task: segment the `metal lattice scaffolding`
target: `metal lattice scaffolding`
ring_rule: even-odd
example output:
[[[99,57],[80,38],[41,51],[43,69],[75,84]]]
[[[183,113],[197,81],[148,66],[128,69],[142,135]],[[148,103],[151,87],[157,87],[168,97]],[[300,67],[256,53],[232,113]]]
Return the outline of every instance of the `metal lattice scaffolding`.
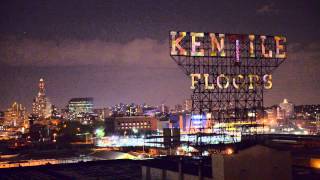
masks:
[[[250,35],[257,38],[253,40],[248,39],[249,35],[231,34],[224,34],[224,46],[225,56],[211,56],[213,51],[211,33],[204,33],[203,37],[196,39],[200,43],[197,49],[203,49],[203,56],[192,56],[190,52],[192,51],[192,37],[187,31],[184,37],[179,41],[179,45],[185,50],[186,54],[170,54],[172,58],[182,69],[189,78],[191,74],[209,74],[207,82],[216,86],[214,89],[206,89],[206,82],[204,78],[198,78],[194,89],[191,96],[192,104],[192,114],[203,114],[210,113],[212,117],[212,126],[217,123],[227,123],[248,122],[244,125],[242,124],[243,133],[253,134],[257,132],[254,128],[257,124],[257,114],[263,111],[264,87],[262,77],[267,74],[271,74],[286,58],[276,57],[274,53],[272,57],[264,57],[263,48],[276,52],[277,45],[274,40],[276,36],[266,36],[265,40],[261,41],[261,36],[255,35]],[[217,88],[217,79],[221,74],[225,75],[224,81],[219,83],[224,87],[228,84],[230,88]],[[261,78],[255,80],[253,89],[248,88],[252,82],[247,76],[256,75]],[[231,86],[234,81],[230,80],[238,75],[243,75],[244,79],[235,78],[235,83],[240,84],[239,88],[232,88]],[[174,43],[171,42],[181,33],[176,31],[176,36],[170,35],[170,50],[172,51]],[[283,51],[286,52],[286,39],[282,43],[284,47]],[[219,132],[222,134],[226,132],[227,126]],[[253,50],[254,56],[251,54],[250,50]],[[217,37],[220,35],[215,33]],[[254,50],[250,45],[254,47]]]

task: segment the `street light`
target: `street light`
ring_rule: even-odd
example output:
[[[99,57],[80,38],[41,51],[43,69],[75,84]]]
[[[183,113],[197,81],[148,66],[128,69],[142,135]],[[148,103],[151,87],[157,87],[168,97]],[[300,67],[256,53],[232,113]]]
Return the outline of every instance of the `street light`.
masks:
[[[53,142],[56,142],[56,138],[57,134],[55,132],[53,135]]]

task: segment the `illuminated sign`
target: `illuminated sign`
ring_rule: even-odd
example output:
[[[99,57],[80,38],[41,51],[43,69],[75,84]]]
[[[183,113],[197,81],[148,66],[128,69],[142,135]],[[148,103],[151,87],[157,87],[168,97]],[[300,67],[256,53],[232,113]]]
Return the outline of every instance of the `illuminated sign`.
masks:
[[[286,37],[280,36],[252,35],[254,34],[245,35],[235,34],[207,33],[201,32],[182,32],[170,31],[170,43],[171,47],[170,54],[173,56],[182,56],[205,57],[234,57],[236,61],[240,61],[240,57],[251,58],[278,58],[282,59],[286,58]]]
[[[194,67],[193,72],[189,74],[191,79],[191,89],[197,89],[197,86],[202,86],[205,90],[224,89],[230,88],[254,90],[257,86],[263,86],[264,89],[272,89],[272,74],[263,74],[262,71],[252,71],[248,70],[253,67],[249,61],[261,62],[261,66],[265,65],[262,61],[267,61],[282,60],[286,58],[286,37],[282,36],[272,36],[248,34],[247,35],[239,34],[206,33],[204,32],[182,32],[170,31],[170,55],[177,58],[188,57],[189,61],[185,63],[185,67]],[[231,60],[234,66],[240,67],[237,73],[231,71],[227,69],[228,64],[224,64],[223,60]],[[209,68],[217,67],[219,71],[209,70]],[[260,65],[255,64],[254,67],[258,67]],[[214,64],[209,61],[215,61]]]
[[[255,85],[259,85],[263,84],[265,90],[266,89],[271,89],[272,87],[272,76],[271,74],[267,74],[261,77],[257,75],[253,74],[249,74],[248,76],[244,76],[240,74],[233,76],[228,76],[224,74],[221,74],[217,76],[216,80],[211,80],[214,81],[210,83],[209,76],[209,74],[202,74],[192,73],[194,74],[190,74],[191,80],[191,89],[196,89],[197,84],[199,84],[199,81],[202,80],[204,81],[204,89],[208,90],[212,90],[216,88],[221,89],[226,89],[230,87],[234,87],[236,89],[240,89],[247,88],[251,90],[255,89]]]

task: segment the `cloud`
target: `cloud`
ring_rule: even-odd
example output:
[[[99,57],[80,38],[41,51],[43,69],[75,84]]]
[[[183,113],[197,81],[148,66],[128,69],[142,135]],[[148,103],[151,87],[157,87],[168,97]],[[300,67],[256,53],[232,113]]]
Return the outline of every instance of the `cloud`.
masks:
[[[271,4],[265,4],[259,7],[256,11],[257,14],[277,14],[279,11],[279,9],[276,9],[274,3],[269,3]]]
[[[291,43],[288,47],[288,57],[284,63],[273,73],[273,89],[267,93],[265,100],[266,104],[273,104],[276,102],[280,102],[283,98],[287,98],[291,101],[298,104],[317,104],[320,100],[319,92],[320,84],[320,70],[319,72],[320,61],[318,61],[320,58],[320,43]]]
[[[308,43],[310,44],[302,43],[293,43],[288,46],[288,57],[285,63],[279,67],[287,73],[290,74],[290,78],[295,79],[305,78],[304,80],[300,82],[300,81],[297,83],[302,83],[310,81],[310,85],[315,79],[319,79],[319,72],[318,68],[320,65],[320,61],[318,61],[320,58],[320,43]]]
[[[150,39],[136,39],[126,43],[108,42],[101,40],[72,40],[70,39],[58,41],[50,40],[43,40],[28,38],[24,38],[20,39],[15,37],[0,38],[0,61],[9,65],[18,66],[60,66],[93,65],[104,65],[121,66],[125,65],[129,66],[133,65],[154,66],[166,67],[172,63],[169,54],[168,43]]]
[[[318,59],[320,58],[320,43],[313,43],[305,44],[299,43],[295,43],[288,46],[289,59],[293,60],[294,62],[305,63],[307,62],[308,63],[314,64],[319,63]]]

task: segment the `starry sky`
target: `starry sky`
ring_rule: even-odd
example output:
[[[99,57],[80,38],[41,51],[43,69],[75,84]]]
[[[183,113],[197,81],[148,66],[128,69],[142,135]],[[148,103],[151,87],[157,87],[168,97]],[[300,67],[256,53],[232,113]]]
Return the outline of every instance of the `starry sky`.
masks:
[[[146,103],[156,105],[164,103],[170,105],[180,104],[191,95],[190,86],[190,80],[169,56],[169,46],[168,42],[170,30],[206,32],[282,35],[287,37],[288,45],[288,59],[277,70],[273,75],[273,89],[265,92],[265,105],[271,105],[279,103],[284,97],[296,104],[313,104],[320,103],[320,4],[318,0],[299,1],[293,0],[280,1],[254,0],[243,1],[233,0],[225,1],[163,0],[159,1],[145,0],[91,0],[86,1],[82,0],[47,1],[39,0],[27,1],[1,0],[0,8],[0,109],[4,110],[14,101],[18,101],[30,109],[34,97],[37,93],[37,83],[41,76],[46,80],[46,92],[52,103],[63,108],[69,99],[75,97],[95,97],[95,107],[104,107],[119,103]]]

